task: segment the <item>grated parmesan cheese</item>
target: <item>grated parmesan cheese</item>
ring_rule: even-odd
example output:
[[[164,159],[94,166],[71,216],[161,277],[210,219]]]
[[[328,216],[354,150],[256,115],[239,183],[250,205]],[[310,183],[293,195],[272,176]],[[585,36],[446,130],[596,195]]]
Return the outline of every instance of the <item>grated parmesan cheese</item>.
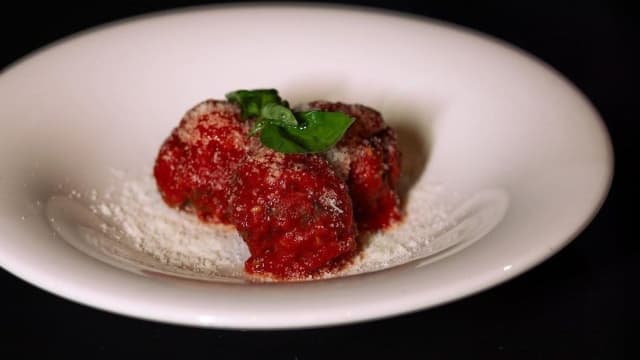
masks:
[[[248,249],[236,231],[230,226],[204,224],[191,214],[167,207],[158,193],[153,176],[131,179],[122,176],[116,178],[112,186],[100,195],[93,189],[85,199],[90,201],[90,209],[104,221],[96,230],[109,238],[109,242],[87,239],[95,246],[102,246],[101,252],[113,257],[167,274],[188,278],[241,280],[247,278],[243,270],[244,262],[249,256]],[[388,231],[367,235],[362,251],[349,266],[336,273],[326,274],[321,277],[331,277],[356,274],[380,270],[430,255],[442,247],[437,242],[436,235],[455,225],[449,215],[453,208],[452,194],[446,192],[443,187],[420,180],[412,188],[405,208],[407,213],[405,220]],[[344,211],[335,205],[335,198],[326,193],[321,202],[339,212]]]

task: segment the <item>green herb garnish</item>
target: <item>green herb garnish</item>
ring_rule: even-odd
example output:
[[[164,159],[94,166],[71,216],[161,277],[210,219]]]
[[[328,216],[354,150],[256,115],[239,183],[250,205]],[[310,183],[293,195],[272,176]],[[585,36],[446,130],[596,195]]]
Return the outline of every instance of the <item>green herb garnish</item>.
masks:
[[[251,117],[258,117],[261,113],[262,108],[266,105],[273,103],[277,104],[281,104],[282,100],[275,89],[259,89],[255,90],[239,90],[232,92],[226,94],[226,98],[231,102],[238,104],[242,110],[242,116],[244,120]]]
[[[285,153],[306,153],[311,152],[306,148],[292,140],[291,140],[284,128],[268,124],[263,126],[260,136],[262,144],[272,149]]]
[[[227,100],[236,103],[242,108],[243,119],[253,117],[256,121],[249,135],[260,134],[260,140],[266,146],[277,151],[285,153],[314,153],[327,151],[341,139],[354,120],[342,112],[315,111],[294,112],[289,108],[288,103],[280,98],[275,89],[262,89],[258,90],[240,90],[227,94]]]

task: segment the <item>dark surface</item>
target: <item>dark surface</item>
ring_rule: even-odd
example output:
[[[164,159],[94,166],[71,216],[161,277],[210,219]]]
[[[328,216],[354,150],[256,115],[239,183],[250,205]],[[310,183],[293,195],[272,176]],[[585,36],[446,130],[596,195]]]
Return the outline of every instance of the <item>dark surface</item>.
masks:
[[[377,357],[400,358],[411,355],[427,358],[477,358],[487,356],[495,359],[562,358],[623,358],[625,351],[624,336],[628,312],[625,305],[625,288],[629,282],[625,275],[636,255],[630,246],[630,237],[623,229],[622,201],[631,197],[620,181],[632,177],[627,165],[631,155],[632,122],[638,120],[633,108],[632,65],[639,64],[632,51],[638,44],[630,10],[616,3],[579,2],[562,4],[529,1],[524,4],[513,5],[508,1],[471,5],[456,1],[431,1],[429,5],[420,5],[407,1],[362,1],[357,3],[381,6],[421,14],[474,28],[510,42],[543,59],[569,78],[586,94],[603,116],[612,136],[616,153],[616,174],[610,195],[596,218],[574,242],[544,263],[514,280],[474,296],[432,309],[386,320],[333,328],[270,332],[250,332],[207,330],[165,325],[118,316],[73,303],[40,290],[4,271],[0,271],[1,307],[0,359],[9,359],[19,355],[79,353],[88,358],[135,354],[184,358],[198,354],[213,358],[253,358],[260,356],[288,359]],[[94,4],[72,5],[58,2],[44,7],[26,3],[15,9],[4,8],[0,14],[1,45],[0,50],[0,67],[4,67],[27,53],[61,37],[100,23],[151,11],[196,3],[183,1],[131,1],[128,5]]]

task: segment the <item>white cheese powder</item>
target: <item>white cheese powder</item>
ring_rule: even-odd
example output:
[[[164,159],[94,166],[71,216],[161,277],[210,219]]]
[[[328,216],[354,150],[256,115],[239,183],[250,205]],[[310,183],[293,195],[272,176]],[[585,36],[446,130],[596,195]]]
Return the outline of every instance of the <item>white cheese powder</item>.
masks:
[[[105,193],[99,194],[92,190],[90,196],[84,198],[91,201],[90,209],[105,222],[99,226],[99,231],[110,239],[111,243],[103,241],[91,243],[107,248],[100,251],[111,256],[127,256],[126,260],[168,274],[190,278],[233,279],[242,279],[246,276],[243,271],[243,263],[249,256],[248,249],[236,231],[230,226],[204,224],[192,214],[168,208],[159,195],[155,181],[151,176],[131,179],[121,175]],[[363,249],[353,260],[351,264],[337,273],[327,274],[323,277],[349,275],[380,270],[430,255],[440,247],[433,244],[434,237],[454,225],[449,216],[455,196],[446,192],[442,186],[430,184],[422,179],[412,186],[405,209],[407,214],[403,222],[386,231],[365,236]],[[118,251],[117,247],[129,249],[125,252]]]

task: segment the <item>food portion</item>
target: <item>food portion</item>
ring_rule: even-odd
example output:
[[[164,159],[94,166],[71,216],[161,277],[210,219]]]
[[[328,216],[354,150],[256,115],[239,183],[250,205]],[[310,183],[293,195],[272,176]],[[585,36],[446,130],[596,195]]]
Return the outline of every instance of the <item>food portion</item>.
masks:
[[[314,154],[284,154],[262,146],[247,157],[236,170],[231,186],[231,220],[248,246],[251,254],[244,268],[251,274],[268,274],[281,278],[300,278],[341,264],[340,260],[348,258],[356,248],[356,230],[350,198],[345,184],[336,174],[324,157]]]
[[[154,168],[156,183],[164,201],[171,207],[195,212],[202,221],[234,225],[248,246],[251,255],[245,264],[245,270],[251,275],[279,280],[288,280],[309,278],[344,265],[356,252],[359,234],[385,229],[402,219],[396,188],[400,174],[400,159],[395,132],[386,125],[378,112],[365,106],[319,101],[305,105],[305,111],[296,111],[272,89],[240,90],[227,94],[228,101],[208,100],[191,109],[161,147]]]
[[[228,224],[229,181],[234,170],[245,156],[252,141],[248,136],[249,124],[241,120],[240,109],[237,105],[225,101],[207,100],[189,110],[161,147],[155,163],[154,174],[162,197],[169,206],[195,212],[201,220],[208,222]]]
[[[345,180],[349,187],[350,194],[353,201],[356,220],[361,231],[374,231],[384,229],[401,219],[401,212],[399,206],[399,200],[396,190],[400,175],[400,166],[401,158],[398,149],[395,131],[385,124],[380,113],[366,106],[317,101],[307,104],[307,108],[328,111],[338,111],[346,114],[354,119],[354,123],[339,142],[327,152],[327,157]]]

